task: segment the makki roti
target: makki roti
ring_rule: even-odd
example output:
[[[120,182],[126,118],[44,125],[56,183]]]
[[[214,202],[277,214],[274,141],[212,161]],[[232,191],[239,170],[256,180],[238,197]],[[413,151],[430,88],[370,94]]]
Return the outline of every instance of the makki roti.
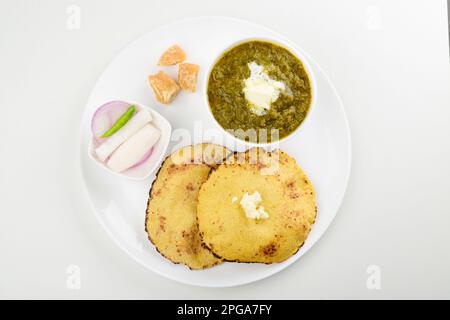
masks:
[[[146,215],[146,230],[150,240],[161,254],[172,262],[184,264],[192,269],[202,269],[211,267],[220,263],[221,259],[217,258],[212,252],[203,246],[198,230],[196,214],[197,199],[199,188],[207,179],[211,170],[224,160],[231,152],[224,147],[212,144],[200,144],[182,148],[166,158],[159,171],[150,191]]]
[[[317,210],[313,186],[294,159],[280,150],[270,153],[260,148],[254,148],[242,153],[237,153],[230,157],[216,169],[212,171],[209,177],[201,187],[198,195],[197,218],[201,237],[206,246],[217,256],[227,261],[266,263],[282,262],[297,252],[306,239],[315,220]],[[253,194],[256,190],[261,196],[263,205],[269,216],[267,219],[251,219],[247,217],[240,202],[245,193]]]

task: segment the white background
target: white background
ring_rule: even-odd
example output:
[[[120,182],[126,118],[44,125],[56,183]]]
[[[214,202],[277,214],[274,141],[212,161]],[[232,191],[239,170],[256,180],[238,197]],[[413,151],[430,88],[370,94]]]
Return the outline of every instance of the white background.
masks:
[[[0,298],[251,298],[450,298],[450,76],[446,2],[442,1],[379,1],[375,0],[335,1],[232,0],[222,1],[151,0],[133,1],[6,1],[0,2]],[[283,272],[260,282],[235,288],[209,289],[187,286],[163,278],[143,268],[116,247],[100,226],[91,210],[82,180],[79,165],[79,128],[84,106],[95,82],[109,61],[128,43],[152,28],[180,18],[199,15],[223,15],[246,19],[272,28],[300,44],[327,72],[343,99],[352,132],[353,166],[346,197],[334,222],[322,239],[301,259]],[[381,270],[381,290],[369,290],[366,285],[368,265],[378,265]],[[67,288],[67,267],[76,264],[81,268],[81,289],[72,291]],[[67,28],[67,7],[74,4],[81,8],[81,29],[72,31]]]

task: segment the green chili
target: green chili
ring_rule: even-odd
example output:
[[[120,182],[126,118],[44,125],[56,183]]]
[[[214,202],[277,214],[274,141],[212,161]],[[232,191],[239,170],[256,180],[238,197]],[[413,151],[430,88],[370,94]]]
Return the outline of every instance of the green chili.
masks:
[[[114,124],[111,128],[104,133],[101,137],[104,138],[111,136],[119,130],[129,121],[136,111],[136,107],[132,104],[127,110]]]

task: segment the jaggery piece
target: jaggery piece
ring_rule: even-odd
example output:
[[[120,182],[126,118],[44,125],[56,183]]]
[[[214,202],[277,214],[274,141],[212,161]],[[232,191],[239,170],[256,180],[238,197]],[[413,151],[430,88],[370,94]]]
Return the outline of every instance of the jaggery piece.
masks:
[[[195,64],[185,63],[179,65],[178,80],[181,89],[192,92],[196,92],[196,86],[199,70],[199,66]]]
[[[182,62],[186,59],[186,55],[182,48],[179,46],[175,44],[166,50],[162,55],[159,60],[158,65],[163,66],[170,66],[175,65]]]
[[[180,91],[180,87],[177,82],[165,73],[163,71],[159,71],[157,74],[148,76],[149,83],[153,90],[158,101],[163,104],[168,104],[172,102]]]

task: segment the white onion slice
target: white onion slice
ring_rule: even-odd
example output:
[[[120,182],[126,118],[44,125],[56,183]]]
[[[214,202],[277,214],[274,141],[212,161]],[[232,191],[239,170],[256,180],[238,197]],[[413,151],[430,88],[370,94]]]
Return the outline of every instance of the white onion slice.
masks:
[[[154,149],[153,145],[140,160],[128,169],[136,168],[143,164],[144,163],[149,159],[153,152]]]
[[[91,124],[91,128],[94,140],[95,146],[98,146],[108,138],[100,138],[104,133],[113,126],[116,121],[124,114],[131,105],[130,103],[121,101],[112,101],[103,105],[97,109],[92,118]]]

